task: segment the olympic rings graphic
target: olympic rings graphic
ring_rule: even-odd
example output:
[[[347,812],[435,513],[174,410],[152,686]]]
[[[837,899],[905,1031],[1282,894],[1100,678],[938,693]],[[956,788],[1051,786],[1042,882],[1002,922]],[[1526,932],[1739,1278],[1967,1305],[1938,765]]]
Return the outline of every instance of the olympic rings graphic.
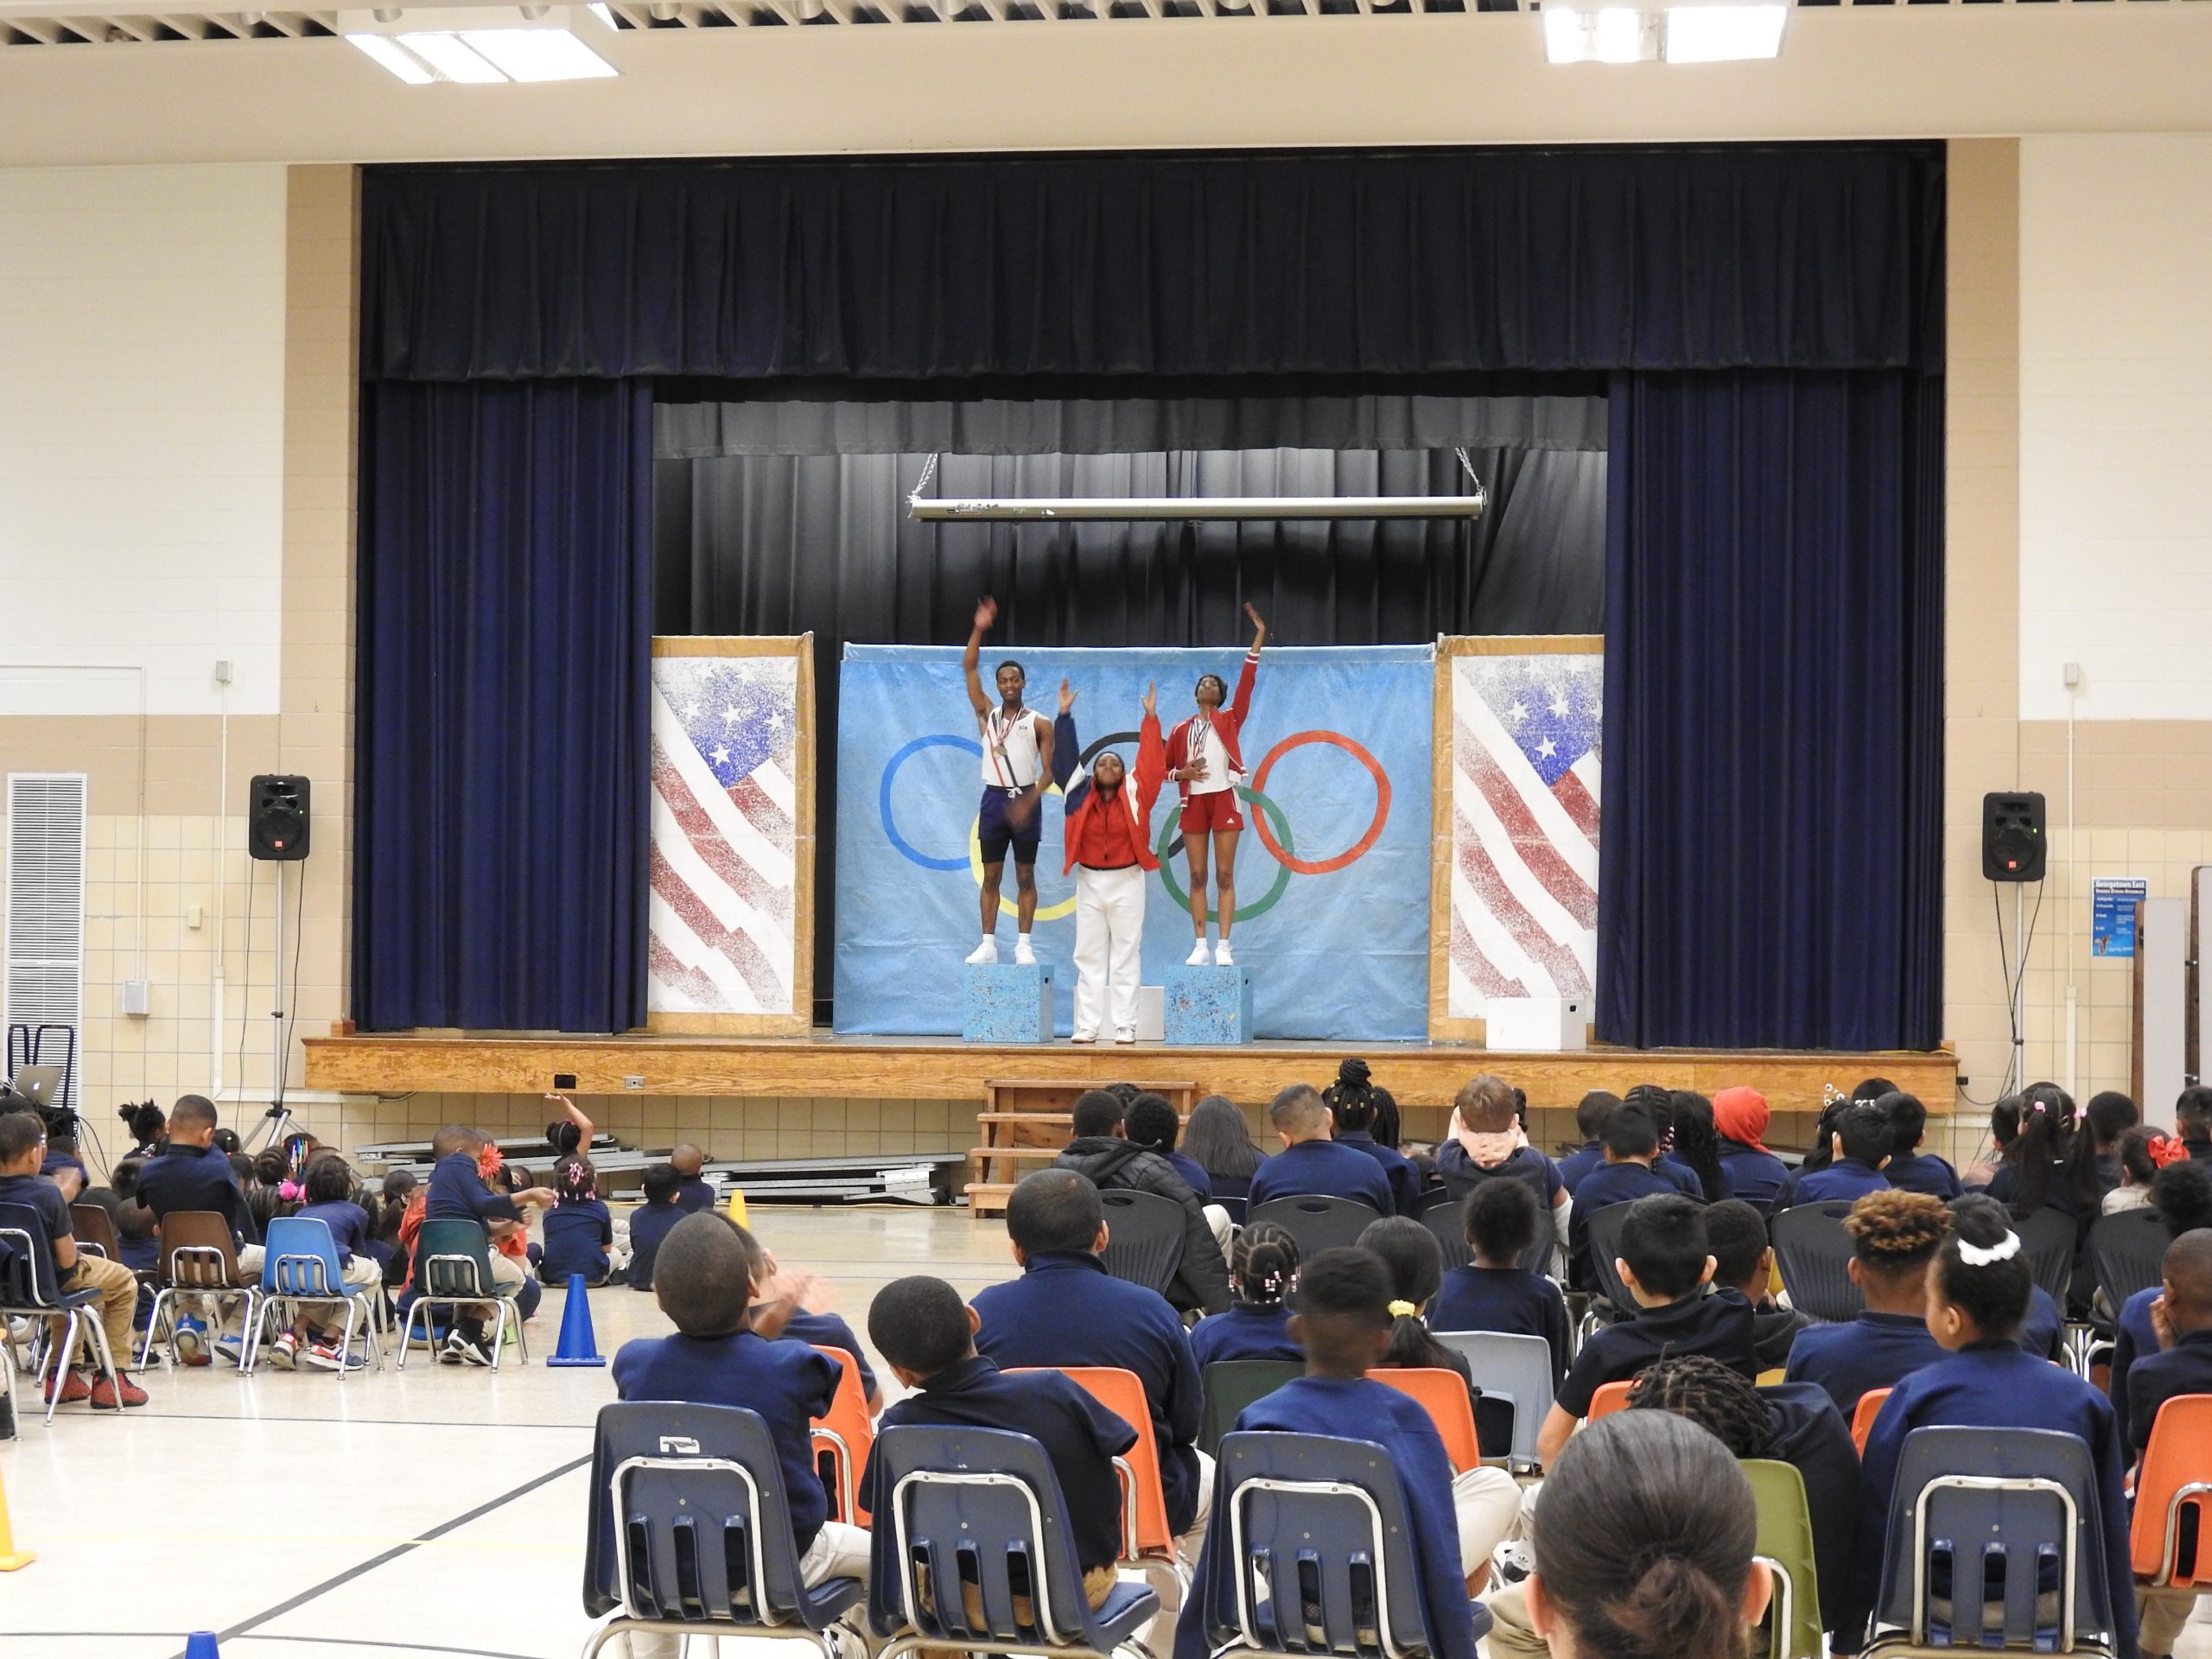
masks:
[[[968,866],[979,890],[984,879],[980,842],[980,821],[970,819]],[[1071,892],[1061,900],[1049,905],[1040,903],[1034,912],[1035,921],[1049,921],[1073,915],[1077,902],[1077,896]],[[1010,895],[1002,891],[1000,901],[1000,910],[1002,914],[1019,918],[1015,895]]]
[[[912,740],[891,756],[884,767],[879,793],[880,818],[888,841],[903,855],[925,869],[953,871],[966,868],[969,860],[962,857],[934,858],[920,853],[899,834],[893,817],[892,795],[894,780],[902,764],[912,755],[927,747],[947,747],[963,751],[981,760],[982,750],[978,740],[948,734],[928,734]]]
[[[1347,867],[1372,849],[1385,826],[1392,799],[1388,774],[1367,749],[1343,734],[1314,730],[1288,735],[1268,752],[1253,776],[1253,799],[1257,800],[1276,761],[1294,747],[1317,742],[1340,747],[1362,763],[1370,773],[1376,789],[1376,804],[1370,826],[1351,848],[1331,858],[1310,862],[1294,858],[1289,848],[1287,829],[1283,835],[1284,845],[1277,845],[1263,818],[1255,818],[1252,826],[1265,849],[1287,870],[1307,875],[1326,874]]]
[[[1177,880],[1173,850],[1179,842],[1179,811],[1171,811],[1158,839],[1156,849],[1162,884],[1181,910],[1188,908],[1189,894]],[[1266,912],[1281,899],[1293,874],[1287,860],[1279,858],[1276,875],[1264,896],[1249,906],[1239,904],[1232,919],[1240,923]],[[1252,787],[1237,785],[1236,795],[1256,809],[1255,823],[1263,817],[1272,819],[1285,844],[1293,842],[1287,818],[1275,803]],[[1208,920],[1219,920],[1217,908],[1208,906]]]

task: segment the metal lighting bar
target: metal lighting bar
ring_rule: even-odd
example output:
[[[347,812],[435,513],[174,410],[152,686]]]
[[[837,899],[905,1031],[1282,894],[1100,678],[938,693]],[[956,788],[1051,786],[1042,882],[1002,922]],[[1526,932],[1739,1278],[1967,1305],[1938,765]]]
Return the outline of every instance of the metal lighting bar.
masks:
[[[918,493],[908,498],[911,517],[921,521],[1041,521],[1300,520],[1480,518],[1487,506],[1486,497],[1478,485],[1473,493],[1462,496],[1348,497],[925,499]]]

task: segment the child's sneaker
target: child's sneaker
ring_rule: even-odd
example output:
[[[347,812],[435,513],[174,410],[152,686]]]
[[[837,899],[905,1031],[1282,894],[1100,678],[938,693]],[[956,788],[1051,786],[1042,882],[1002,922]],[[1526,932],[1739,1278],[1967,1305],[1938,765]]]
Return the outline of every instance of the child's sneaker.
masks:
[[[125,1376],[119,1374],[113,1382],[103,1375],[92,1384],[89,1392],[90,1404],[94,1410],[113,1410],[122,1408],[137,1408],[148,1403],[148,1395]]]
[[[214,1355],[234,1367],[238,1364],[243,1354],[243,1340],[240,1337],[221,1336],[213,1340],[213,1347]]]
[[[45,1398],[49,1404],[68,1404],[80,1402],[92,1397],[93,1391],[91,1382],[84,1373],[73,1369],[65,1371],[58,1402],[55,1398],[55,1386],[54,1378],[48,1378],[45,1390]]]
[[[212,1356],[207,1344],[204,1323],[197,1319],[181,1318],[175,1321],[173,1345],[178,1359],[187,1366],[203,1367],[212,1363]]]
[[[299,1343],[295,1332],[288,1330],[280,1333],[270,1345],[269,1352],[270,1363],[276,1369],[287,1370],[296,1370],[299,1357]]]
[[[360,1357],[344,1351],[334,1340],[313,1343],[299,1353],[299,1364],[333,1372],[362,1370],[365,1363]]]
[[[440,1363],[487,1367],[493,1363],[492,1354],[481,1341],[474,1341],[457,1332],[448,1337],[440,1352]]]

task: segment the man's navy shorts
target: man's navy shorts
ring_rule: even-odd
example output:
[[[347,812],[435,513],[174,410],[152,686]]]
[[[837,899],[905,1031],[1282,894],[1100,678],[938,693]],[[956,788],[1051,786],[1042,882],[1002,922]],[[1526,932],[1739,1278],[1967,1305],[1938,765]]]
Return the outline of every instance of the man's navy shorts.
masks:
[[[981,859],[985,865],[1003,862],[1010,846],[1017,866],[1030,866],[1035,864],[1041,836],[1042,812],[1041,795],[1032,795],[1027,804],[1028,810],[1027,821],[1017,824],[1009,818],[1009,810],[1017,804],[999,789],[986,789],[982,794],[978,814]]]

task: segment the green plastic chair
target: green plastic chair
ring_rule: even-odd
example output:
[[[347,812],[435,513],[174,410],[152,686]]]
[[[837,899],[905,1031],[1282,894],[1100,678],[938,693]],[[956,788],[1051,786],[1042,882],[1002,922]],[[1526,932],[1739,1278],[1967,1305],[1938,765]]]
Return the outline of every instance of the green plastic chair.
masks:
[[[1822,1659],[1823,1636],[1819,1585],[1808,1503],[1801,1474],[1792,1465],[1772,1459],[1745,1459],[1740,1465],[1752,1488],[1757,1511],[1756,1555],[1768,1565],[1774,1579],[1773,1595],[1763,1625],[1765,1659]]]
[[[1222,1438],[1234,1429],[1238,1416],[1246,1407],[1268,1395],[1285,1383],[1306,1374],[1300,1362],[1282,1360],[1225,1360],[1205,1365],[1202,1376],[1204,1404],[1198,1447],[1213,1456]]]

